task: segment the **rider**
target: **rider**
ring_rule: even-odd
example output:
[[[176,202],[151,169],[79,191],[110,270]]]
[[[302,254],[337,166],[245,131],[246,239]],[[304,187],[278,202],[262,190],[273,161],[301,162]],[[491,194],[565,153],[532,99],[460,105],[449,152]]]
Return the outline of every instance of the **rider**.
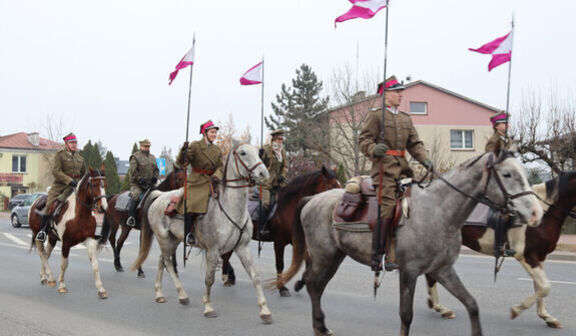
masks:
[[[56,153],[53,164],[52,173],[54,177],[54,181],[51,186],[48,195],[40,230],[37,234],[35,239],[43,243],[46,239],[46,231],[49,225],[54,210],[64,202],[74,191],[79,179],[85,174],[85,163],[83,158],[77,151],[77,137],[72,133],[70,133],[63,138],[66,148]],[[54,201],[58,202],[56,206],[51,206]]]
[[[402,99],[402,93],[405,87],[393,76],[378,85],[378,93],[382,95],[384,88],[386,89],[385,102],[386,102],[385,129],[381,131],[382,113],[382,108],[375,109],[367,114],[359,139],[360,149],[365,156],[372,161],[371,177],[376,190],[379,186],[379,168],[381,163],[382,167],[381,200],[382,236],[378,238],[374,229],[373,238],[373,248],[382,247],[377,253],[387,252],[390,247],[390,242],[386,242],[386,237],[391,236],[387,231],[389,226],[393,219],[396,202],[397,183],[403,177],[412,176],[413,173],[405,157],[406,149],[412,157],[424,165],[427,169],[432,170],[433,166],[421,141],[409,115],[398,110]],[[387,259],[385,265],[385,270],[393,270],[399,266]],[[372,262],[372,268],[376,270],[380,269],[379,260],[375,259]],[[383,240],[385,244],[380,244]]]
[[[158,180],[159,174],[159,169],[157,166],[155,156],[150,153],[151,142],[147,139],[139,141],[140,149],[130,157],[130,164],[128,173],[130,174],[130,196],[128,204],[129,214],[126,224],[131,227],[134,227],[136,223],[135,218],[135,214],[139,199],[143,191],[148,189],[155,185]]]
[[[485,151],[489,152],[493,151],[495,147],[497,142],[500,142],[500,148],[507,150],[510,146],[512,142],[510,138],[507,134],[508,128],[508,121],[509,115],[504,111],[500,111],[502,112],[497,113],[490,117],[490,120],[493,126],[494,132],[492,136],[489,139],[485,146]]]
[[[211,190],[215,191],[216,185],[221,180],[223,172],[222,153],[221,148],[214,144],[219,128],[210,120],[200,125],[200,133],[203,137],[203,139],[189,143],[185,141],[177,157],[177,163],[185,165],[190,164],[192,170],[187,179],[187,192],[184,198],[180,198],[175,209],[180,214],[184,214],[185,230],[185,244],[192,245],[196,244],[196,240],[194,234],[194,222],[197,216],[206,212],[209,198]]]
[[[284,137],[284,129],[278,129],[270,133],[271,137],[271,143],[264,146],[260,151],[260,157],[270,174],[270,178],[262,184],[262,201],[264,208],[262,212],[262,218],[259,219],[259,230],[261,236],[265,236],[270,233],[267,219],[272,207],[276,204],[279,189],[286,185],[286,179],[288,168],[288,164],[286,158],[286,153],[283,145]]]

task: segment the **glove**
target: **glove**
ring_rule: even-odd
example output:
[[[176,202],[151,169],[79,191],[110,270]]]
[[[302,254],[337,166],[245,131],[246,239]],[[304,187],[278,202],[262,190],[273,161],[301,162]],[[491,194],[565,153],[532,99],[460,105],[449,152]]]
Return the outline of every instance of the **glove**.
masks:
[[[284,176],[280,175],[279,175],[277,179],[279,184],[283,184],[281,183],[285,182],[286,178]]]
[[[423,164],[427,169],[429,171],[434,171],[434,166],[431,160],[429,159],[425,159],[423,163]]]
[[[182,149],[184,149],[184,150],[188,148],[189,142],[187,141],[186,140],[183,144]]]
[[[146,180],[144,178],[140,178],[138,181],[138,183],[141,187],[142,186],[146,184]]]
[[[264,150],[265,149],[261,148],[259,150],[259,157],[262,159],[264,155]]]
[[[158,180],[158,178],[154,176],[153,178],[152,176],[151,183],[151,184],[155,185]]]
[[[78,183],[77,182],[76,180],[72,180],[69,184],[69,186],[74,187],[76,187]]]
[[[210,176],[211,183],[215,185],[220,183],[220,179],[218,177],[214,176]]]
[[[373,154],[374,157],[383,157],[386,155],[386,151],[389,149],[388,146],[382,143],[381,143],[379,144],[378,144],[374,147]]]

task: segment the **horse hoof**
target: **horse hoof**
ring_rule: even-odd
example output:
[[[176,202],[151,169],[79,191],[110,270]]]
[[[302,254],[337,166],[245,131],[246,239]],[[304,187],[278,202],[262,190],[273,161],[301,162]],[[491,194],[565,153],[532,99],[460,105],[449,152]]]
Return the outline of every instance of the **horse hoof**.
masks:
[[[138,278],[143,279],[145,278],[145,274],[143,271],[142,273],[138,273]]]
[[[334,333],[330,330],[328,329],[327,328],[325,332],[320,332],[322,331],[315,330],[315,336],[334,336]]]
[[[179,299],[179,303],[182,305],[188,305],[189,303],[189,298],[182,298],[184,299]]]
[[[42,279],[41,281],[41,285],[46,285],[48,281],[46,279]]]
[[[514,319],[519,316],[519,315],[514,308],[511,308],[510,313],[510,318],[513,319]]]
[[[557,320],[553,321],[548,321],[546,322],[548,326],[549,327],[557,329],[562,329],[563,327],[561,323]]]
[[[167,300],[163,297],[159,297],[154,300],[158,303],[165,303],[166,301]]]
[[[302,280],[298,280],[295,285],[294,288],[295,291],[298,292],[305,286],[305,284]]]
[[[273,320],[271,314],[264,314],[260,315],[260,317],[265,324],[272,324],[273,322]]]
[[[429,298],[428,297],[427,302],[429,309],[433,309],[434,305],[433,307],[433,303],[431,299]]]
[[[56,281],[47,281],[48,286],[53,287],[57,286],[56,285]]]
[[[98,295],[100,299],[107,299],[108,297],[107,293],[105,291],[103,292],[98,292]]]
[[[283,297],[291,297],[291,295],[290,291],[286,288],[283,288],[279,290],[280,296]]]
[[[207,311],[209,312],[204,312],[204,317],[209,318],[215,318],[217,317],[217,313],[214,311]]]
[[[447,311],[441,314],[441,317],[445,319],[454,319],[456,317],[454,313],[453,312],[449,310],[450,311]]]
[[[124,270],[122,266],[115,266],[116,271],[119,272],[124,272]]]
[[[58,288],[58,292],[61,293],[68,293],[68,292],[67,288],[63,287],[65,288]]]

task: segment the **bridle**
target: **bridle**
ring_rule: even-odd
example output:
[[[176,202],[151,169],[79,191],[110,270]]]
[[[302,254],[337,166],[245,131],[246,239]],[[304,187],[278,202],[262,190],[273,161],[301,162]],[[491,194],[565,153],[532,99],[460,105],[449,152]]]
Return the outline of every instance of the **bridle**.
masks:
[[[253,185],[251,184],[252,179],[251,177],[253,172],[259,165],[263,164],[262,160],[258,162],[250,168],[247,165],[242,159],[237,151],[241,144],[233,147],[232,153],[234,160],[234,164],[236,171],[236,173],[242,177],[234,179],[227,179],[226,171],[224,173],[224,183],[225,187],[234,188],[248,188]],[[248,172],[248,176],[244,176],[240,173],[239,164]],[[239,182],[244,183],[239,185],[228,185],[229,182]],[[228,160],[226,163],[226,169],[228,165]]]
[[[79,197],[75,189],[75,196],[79,203],[86,208],[91,211],[94,210],[95,207],[98,202],[101,198],[105,197],[105,195],[100,195],[96,197],[93,197],[93,201],[89,204],[85,202]],[[103,184],[105,180],[105,176],[101,175],[99,170],[97,170],[98,176],[90,176],[87,181],[92,197],[94,194],[94,188],[92,184],[94,180],[100,181],[100,186],[103,187]]]

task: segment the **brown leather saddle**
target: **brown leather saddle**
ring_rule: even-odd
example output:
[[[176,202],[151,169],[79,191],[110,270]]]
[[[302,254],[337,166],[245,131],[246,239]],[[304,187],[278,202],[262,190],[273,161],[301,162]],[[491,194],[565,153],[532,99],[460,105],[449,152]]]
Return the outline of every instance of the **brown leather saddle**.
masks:
[[[378,212],[378,204],[376,192],[372,184],[372,178],[363,178],[359,184],[360,188],[359,192],[355,193],[346,191],[338,203],[333,215],[333,226],[339,230],[354,232],[369,232],[374,230],[378,220],[377,216]],[[395,213],[392,225],[392,229],[396,228],[402,213],[401,198],[396,201]],[[403,197],[409,196],[410,192],[409,186],[404,192]]]
[[[50,208],[44,213],[48,214],[52,214],[54,223],[59,223],[61,220],[63,215],[66,211],[69,205],[69,201],[65,201],[60,207],[59,205],[59,201],[55,201],[50,205]],[[46,207],[47,201],[47,195],[42,195],[36,200],[35,207],[37,211],[42,211]]]

